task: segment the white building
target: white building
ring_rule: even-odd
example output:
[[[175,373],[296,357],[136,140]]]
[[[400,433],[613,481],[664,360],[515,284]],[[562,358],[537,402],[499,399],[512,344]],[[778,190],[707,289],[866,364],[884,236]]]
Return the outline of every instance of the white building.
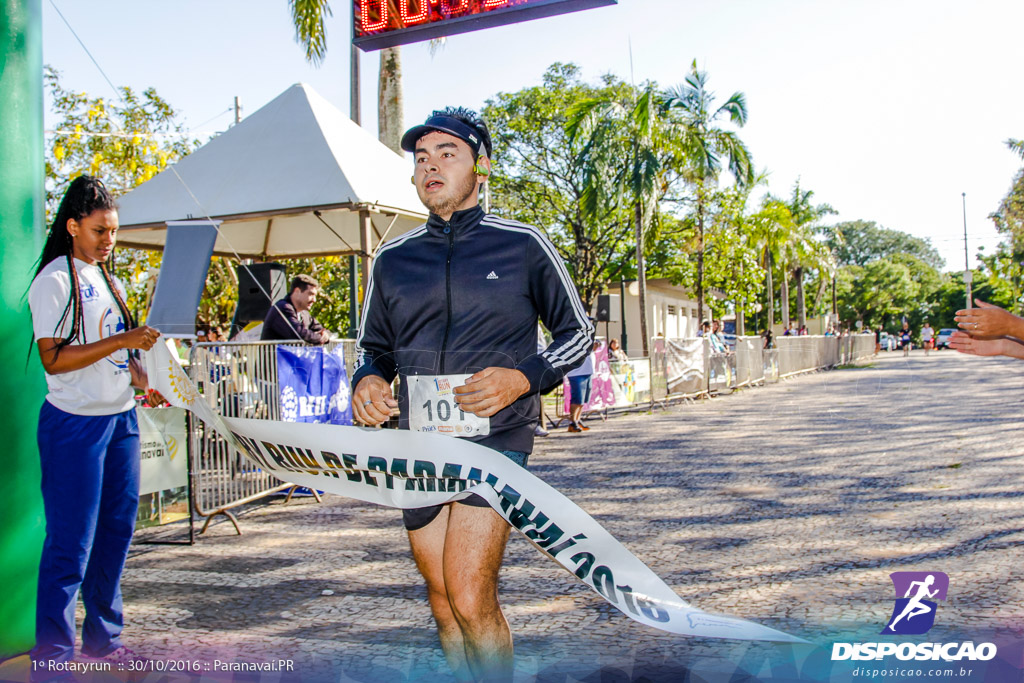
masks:
[[[711,319],[710,309],[707,305],[707,297],[725,298],[721,292],[711,289],[705,291],[705,311],[703,316],[698,315],[696,297],[684,287],[672,284],[668,278],[647,279],[647,324],[649,337],[683,338],[697,336],[702,321]],[[639,288],[637,281],[626,281],[624,307],[625,311],[626,351],[630,357],[643,357],[643,345],[640,332]],[[620,283],[611,283],[606,288],[606,292],[611,295],[610,322],[595,322],[598,335],[609,339],[616,338],[622,341],[623,333],[621,320],[622,316],[623,302],[620,298]],[[592,316],[597,320],[598,302],[594,301]]]

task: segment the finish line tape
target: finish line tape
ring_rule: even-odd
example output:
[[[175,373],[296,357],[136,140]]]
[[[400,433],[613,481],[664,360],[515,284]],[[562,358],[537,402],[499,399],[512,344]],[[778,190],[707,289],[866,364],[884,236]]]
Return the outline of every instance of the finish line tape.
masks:
[[[631,619],[662,631],[689,636],[802,643],[800,638],[738,618],[710,614],[687,604],[652,571],[583,510],[548,484],[493,450],[462,439],[437,434],[320,424],[307,424],[225,417],[215,413],[164,344],[159,342],[145,356],[150,384],[173,405],[188,409],[252,462],[281,480],[343,496],[397,508],[413,508],[455,501],[476,493],[544,553]]]

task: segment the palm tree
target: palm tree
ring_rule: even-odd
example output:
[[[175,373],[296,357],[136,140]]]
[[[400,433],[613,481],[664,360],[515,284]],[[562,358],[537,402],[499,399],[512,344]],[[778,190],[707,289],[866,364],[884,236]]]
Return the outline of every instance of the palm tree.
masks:
[[[378,139],[401,156],[400,141],[403,130],[403,112],[404,108],[401,75],[400,47],[381,49],[378,89]],[[304,48],[307,61],[316,66],[322,64],[327,52],[325,18],[333,15],[328,0],[288,0],[296,33],[296,41]],[[358,49],[353,46],[351,56],[355,72],[358,62]],[[358,121],[358,113],[353,103],[352,119]],[[392,6],[393,15],[398,15],[397,10]],[[354,103],[357,98],[357,93],[353,98]]]
[[[583,210],[593,216],[599,216],[625,200],[632,206],[636,246],[635,250],[643,356],[649,356],[649,346],[646,307],[645,234],[649,228],[663,190],[662,175],[664,166],[661,155],[665,142],[657,105],[657,94],[652,84],[647,84],[642,91],[630,88],[631,97],[627,101],[611,98],[596,98],[584,101],[570,112],[566,130],[572,145],[580,144],[580,159],[586,168],[586,185],[582,194]],[[622,164],[621,149],[629,150],[627,158]]]
[[[740,186],[751,184],[755,178],[751,156],[746,146],[735,133],[715,126],[716,122],[726,117],[739,128],[746,124],[747,118],[745,95],[737,91],[719,107],[714,108],[714,93],[707,89],[708,76],[706,72],[698,71],[695,59],[684,84],[669,89],[664,95],[664,108],[669,117],[670,134],[678,153],[674,161],[680,164],[683,177],[695,187],[696,226],[697,230],[697,280],[696,284],[699,316],[704,316],[704,233],[709,198],[723,169],[722,158],[728,158],[727,168]]]
[[[792,217],[786,204],[769,196],[763,199],[761,209],[751,216],[752,237],[761,255],[761,264],[766,274],[767,329],[772,329],[775,320],[773,271],[775,267],[787,254],[787,245],[791,242],[794,225]],[[785,297],[782,301],[785,314],[784,324],[788,327],[788,312]]]
[[[1007,139],[1005,142],[1008,148],[1012,151],[1016,153],[1024,160],[1024,140],[1011,139]]]
[[[795,183],[787,205],[793,220],[794,228],[789,251],[789,267],[792,271],[797,287],[798,328],[806,325],[806,308],[804,288],[805,269],[832,270],[831,254],[826,245],[817,238],[821,230],[818,222],[823,216],[837,213],[829,204],[812,205],[811,199],[814,195],[813,190],[801,190],[799,178]],[[788,288],[783,305],[788,309]],[[785,277],[788,281],[788,270]],[[786,316],[788,324],[788,310]]]
[[[398,47],[381,49],[378,91],[378,139],[399,155],[403,154],[400,146],[403,124],[403,113],[404,107],[401,84],[400,52]],[[327,48],[325,18],[333,15],[328,0],[288,0],[296,35],[296,41],[303,47],[307,61],[316,66],[320,66],[326,56]],[[356,255],[350,255],[348,260],[350,313],[349,318],[349,333],[353,336],[358,325],[358,286],[356,280]],[[351,72],[351,101],[350,116],[355,123],[360,123],[358,83],[359,61],[359,50],[353,44],[350,48]]]

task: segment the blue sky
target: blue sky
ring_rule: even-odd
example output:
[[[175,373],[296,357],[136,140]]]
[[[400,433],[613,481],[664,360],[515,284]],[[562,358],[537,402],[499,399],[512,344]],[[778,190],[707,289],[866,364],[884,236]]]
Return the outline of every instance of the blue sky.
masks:
[[[967,192],[967,222],[971,256],[980,244],[991,250],[999,240],[987,215],[997,207],[1021,161],[1002,144],[1007,137],[1024,138],[1024,89],[1019,87],[1024,44],[1014,30],[1024,24],[1024,3],[984,0],[967,3],[948,0],[620,0],[618,5],[454,37],[432,57],[425,43],[403,47],[406,126],[419,122],[435,107],[454,103],[479,108],[488,97],[538,83],[544,70],[555,61],[578,63],[591,82],[605,73],[666,86],[681,83],[692,59],[710,73],[710,85],[722,99],[738,89],[746,93],[751,120],[741,132],[759,167],[769,169],[771,192],[787,195],[795,180],[840,211],[835,220],[863,219],[932,239],[952,270],[964,267],[962,193]],[[328,55],[320,69],[307,64],[294,36],[286,0],[180,0],[173,2],[43,0],[44,61],[61,71],[64,85],[97,96],[112,96],[110,87],[53,8],[57,6],[115,86],[152,87],[181,111],[187,125],[198,131],[221,131],[232,121],[228,110],[237,95],[246,114],[254,111],[294,83],[306,82],[348,113],[350,3],[334,0],[328,27]],[[362,53],[362,124],[375,132],[377,53]]]

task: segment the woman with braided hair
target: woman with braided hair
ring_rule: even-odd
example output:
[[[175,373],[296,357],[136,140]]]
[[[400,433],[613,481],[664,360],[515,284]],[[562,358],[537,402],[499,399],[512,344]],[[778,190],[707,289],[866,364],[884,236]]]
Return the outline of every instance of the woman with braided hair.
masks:
[[[120,577],[133,532],[138,502],[140,444],[132,386],[146,388],[146,376],[132,349],[150,350],[160,333],[149,326],[135,327],[126,305],[123,285],[111,274],[107,264],[114,248],[118,226],[116,203],[100,180],[82,175],[72,181],[61,202],[44,247],[28,296],[32,315],[34,336],[46,374],[48,393],[40,413],[38,432],[46,531],[39,572],[33,674],[34,681],[59,677],[75,654],[75,605],[80,588],[85,609],[82,655],[116,662],[138,658],[119,642],[123,623]]]

